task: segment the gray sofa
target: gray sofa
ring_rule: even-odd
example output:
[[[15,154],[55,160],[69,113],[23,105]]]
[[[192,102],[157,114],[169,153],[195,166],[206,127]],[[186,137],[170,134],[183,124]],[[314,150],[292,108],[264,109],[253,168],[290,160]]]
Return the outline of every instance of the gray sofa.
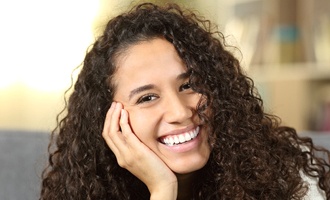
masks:
[[[8,131],[0,131],[0,200],[35,200],[39,198],[41,177],[41,173],[47,162],[47,148],[50,135],[46,133],[36,132]]]
[[[35,200],[39,198],[40,189],[41,173],[47,162],[47,148],[49,141],[49,133],[33,132],[7,131],[0,131],[0,200]],[[313,133],[303,133],[301,134],[311,136],[316,144],[321,145],[329,149],[330,149],[330,133],[317,134]]]

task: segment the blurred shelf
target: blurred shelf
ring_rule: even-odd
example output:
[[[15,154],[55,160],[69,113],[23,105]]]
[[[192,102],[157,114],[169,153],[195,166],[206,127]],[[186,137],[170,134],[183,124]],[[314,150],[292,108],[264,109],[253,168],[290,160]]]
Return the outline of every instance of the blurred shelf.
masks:
[[[257,2],[259,3],[263,0],[233,0],[229,1],[226,1],[227,6],[228,5],[235,6],[240,4],[251,3]]]
[[[248,73],[255,81],[262,82],[287,81],[299,80],[302,81],[330,81],[330,63],[323,63],[325,64],[317,63],[293,63],[291,64],[270,64],[266,66],[252,66]]]
[[[271,113],[278,115],[284,124],[295,127],[297,130],[328,131],[330,126],[327,113],[330,113],[330,59],[329,55],[330,47],[330,1],[328,0],[248,0],[234,0],[225,2],[228,7],[228,21],[225,27],[226,32],[235,37],[238,45],[242,53],[241,62],[247,73],[254,81],[257,89],[265,103],[265,109]]]

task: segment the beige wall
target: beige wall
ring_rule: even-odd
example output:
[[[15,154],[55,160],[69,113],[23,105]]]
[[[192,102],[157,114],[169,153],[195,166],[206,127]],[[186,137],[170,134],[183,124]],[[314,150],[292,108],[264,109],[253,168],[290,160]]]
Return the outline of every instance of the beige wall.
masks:
[[[63,107],[63,100],[64,92],[70,85],[70,77],[72,70],[82,63],[87,47],[93,42],[96,33],[100,31],[107,20],[134,4],[143,1],[89,0],[85,1],[75,0],[59,0],[55,1],[33,0],[28,1],[22,0],[15,0],[11,1],[0,1],[0,22],[1,26],[0,39],[0,129],[13,129],[47,131],[54,129],[56,115]],[[256,79],[268,110],[282,118],[285,124],[291,125],[301,130],[308,128],[305,119],[309,117],[308,110],[308,105],[312,95],[309,85],[308,77],[300,80],[290,78],[296,76],[296,72],[285,81],[280,78],[287,73],[280,71],[274,80],[257,80],[265,77],[263,73],[252,74]],[[231,19],[232,11],[228,8],[238,2],[261,2],[263,1],[240,0],[208,0],[204,1],[198,0],[187,1],[175,0],[150,0],[154,2],[173,2],[181,4],[185,3],[186,7],[196,10],[219,25],[220,30],[224,30],[227,19]],[[319,66],[313,63],[307,66],[294,63],[294,68],[300,68],[299,71],[307,71],[304,69],[311,69],[311,73],[307,73],[312,79],[328,85],[330,79],[329,74],[329,59],[320,65],[325,72],[318,70]],[[246,51],[242,49],[243,55],[237,55],[245,58],[249,57],[259,45],[253,43],[249,39],[245,39],[251,48]],[[276,51],[262,55],[264,57],[276,55]],[[273,65],[265,65],[260,68],[270,69]],[[244,66],[254,68],[247,64],[243,61]],[[269,1],[264,2],[279,2],[275,0]],[[237,26],[235,30],[241,30]],[[282,66],[276,67],[281,70]]]
[[[50,132],[56,126],[56,116],[62,109],[64,105],[64,92],[70,85],[70,77],[72,70],[82,63],[86,49],[94,39],[94,34],[103,28],[104,23],[111,17],[116,15],[135,3],[143,1],[90,0],[86,1],[74,0],[60,0],[54,1],[34,0],[28,1],[22,0],[0,1],[0,22],[1,26],[0,39],[1,46],[0,53],[0,129],[8,129]],[[201,13],[205,14],[214,13],[216,0],[210,0],[205,2],[191,1],[187,7],[201,7]],[[174,0],[170,2],[182,3],[178,0]],[[169,2],[158,0],[153,2]],[[209,12],[211,8],[213,12]]]
[[[70,75],[73,69],[77,67],[82,62],[86,49],[93,40],[93,35],[92,24],[98,8],[98,1],[62,0],[53,1],[35,0],[28,1],[22,0],[0,1],[0,22],[1,26],[0,39],[1,48],[0,49],[0,129],[12,129],[46,131],[52,130],[55,125],[55,115],[63,108],[63,93],[70,85]]]
[[[61,97],[63,96],[62,92],[53,92],[41,91],[21,85],[12,85],[1,90],[0,105],[1,116],[0,114],[0,129],[8,129],[38,131],[45,131],[50,132],[55,126],[56,114],[62,109],[64,105],[63,101]]]

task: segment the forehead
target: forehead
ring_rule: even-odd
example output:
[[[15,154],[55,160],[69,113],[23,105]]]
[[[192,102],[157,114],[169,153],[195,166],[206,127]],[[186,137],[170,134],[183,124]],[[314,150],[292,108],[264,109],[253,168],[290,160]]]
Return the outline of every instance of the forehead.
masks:
[[[123,66],[131,65],[130,61],[147,61],[158,56],[173,56],[173,55],[179,59],[181,62],[181,60],[178,55],[173,44],[162,38],[154,38],[152,39],[138,42],[127,46],[124,51],[120,53],[117,57],[116,61],[116,65],[118,69],[125,67]]]
[[[119,87],[121,90],[125,86],[129,86],[133,87],[137,85],[150,84],[150,83],[154,84],[161,80],[165,81],[169,81],[170,78],[176,77],[180,74],[186,72],[186,68],[182,60],[179,56],[175,48],[171,43],[164,39],[157,38],[149,41],[144,41],[130,46],[123,52],[117,57],[116,65],[117,69],[113,77],[113,82],[116,86],[116,91]]]
[[[182,60],[177,53],[173,44],[164,39],[158,38],[147,41],[143,41],[136,44],[130,46],[116,58],[116,67],[117,69],[114,75],[116,82],[118,81],[118,77],[128,76],[135,77],[137,74],[151,72],[149,71],[156,72],[165,69],[175,71],[179,69],[182,70],[186,70]]]

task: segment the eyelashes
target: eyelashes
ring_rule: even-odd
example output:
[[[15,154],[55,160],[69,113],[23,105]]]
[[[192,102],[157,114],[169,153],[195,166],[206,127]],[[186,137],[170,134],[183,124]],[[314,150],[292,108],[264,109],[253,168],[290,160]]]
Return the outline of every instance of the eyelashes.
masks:
[[[191,89],[191,87],[190,82],[185,82],[187,83],[182,84],[179,89],[180,92],[183,91]]]
[[[138,99],[136,103],[137,104],[141,104],[151,102],[158,99],[159,97],[160,96],[154,93],[148,93],[144,95],[139,98]],[[189,90],[191,90],[191,87],[190,82],[186,82],[182,84],[179,88],[179,92],[183,92]]]
[[[140,104],[152,101],[157,99],[158,97],[158,95],[151,93],[147,93],[149,94],[146,94],[142,96],[137,100],[136,104]]]

